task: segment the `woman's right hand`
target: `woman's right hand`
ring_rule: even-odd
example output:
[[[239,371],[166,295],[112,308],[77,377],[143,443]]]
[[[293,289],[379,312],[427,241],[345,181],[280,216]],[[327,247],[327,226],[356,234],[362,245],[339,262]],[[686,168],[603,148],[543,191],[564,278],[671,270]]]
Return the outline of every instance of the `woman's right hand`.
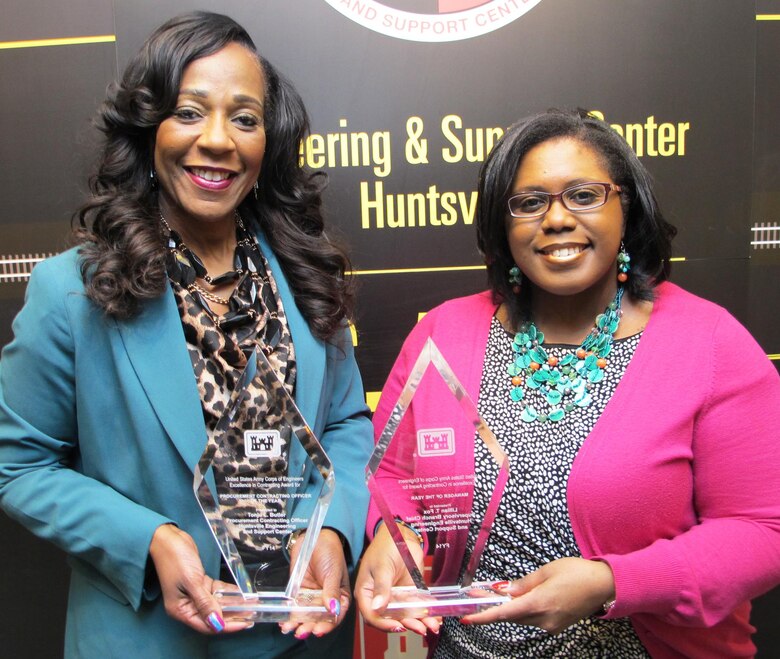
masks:
[[[442,618],[434,617],[419,619],[406,618],[400,621],[386,618],[381,615],[390,600],[390,591],[393,586],[412,585],[412,580],[397,548],[386,526],[382,524],[366,550],[361,560],[355,588],[355,599],[366,622],[379,629],[388,632],[400,632],[409,630],[424,636],[429,629],[437,635]],[[416,535],[409,529],[401,527],[401,531],[407,541],[407,545],[421,573],[423,568],[423,550]]]
[[[244,621],[223,621],[221,608],[213,594],[217,590],[234,590],[235,586],[213,579],[206,575],[195,543],[191,536],[172,524],[164,524],[157,528],[152,538],[149,553],[154,564],[160,585],[166,612],[169,616],[201,633],[210,634],[240,631],[253,625]]]

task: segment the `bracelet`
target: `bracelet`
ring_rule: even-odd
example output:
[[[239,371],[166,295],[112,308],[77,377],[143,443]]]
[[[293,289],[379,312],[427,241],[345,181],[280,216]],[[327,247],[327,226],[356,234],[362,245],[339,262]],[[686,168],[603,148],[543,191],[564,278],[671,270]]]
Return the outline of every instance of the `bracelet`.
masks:
[[[401,519],[397,517],[393,520],[400,526],[408,529],[413,532],[416,536],[419,543],[421,547],[424,547],[424,539],[422,534],[417,528]]]
[[[306,529],[297,529],[290,534],[285,545],[285,549],[289,557],[289,555],[293,547],[301,536],[306,532]]]
[[[599,614],[600,615],[604,616],[610,613],[610,612],[614,607],[616,603],[615,597],[603,603]]]
[[[424,547],[424,541],[422,533],[418,529],[412,525],[406,522],[400,518],[397,517],[393,519],[397,525],[404,527],[412,531],[416,535],[421,547]],[[380,519],[376,524],[374,528],[374,536],[377,533],[381,525],[385,523],[383,519]]]

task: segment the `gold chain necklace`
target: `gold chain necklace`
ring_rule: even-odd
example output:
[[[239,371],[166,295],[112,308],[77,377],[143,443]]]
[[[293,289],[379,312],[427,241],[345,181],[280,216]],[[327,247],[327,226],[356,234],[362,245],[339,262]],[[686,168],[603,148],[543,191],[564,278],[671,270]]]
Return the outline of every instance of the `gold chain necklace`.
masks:
[[[194,282],[187,287],[190,292],[196,292],[198,293],[208,300],[225,306],[229,306],[229,298],[222,297],[203,288],[195,282]]]
[[[225,297],[220,296],[204,288],[195,281],[186,287],[192,293],[197,293],[207,300],[221,305],[230,307],[230,299]],[[238,211],[234,211],[236,224],[243,233],[247,234],[244,225]],[[160,219],[165,228],[171,233],[171,228],[164,217],[161,210],[159,212]],[[207,273],[202,277],[207,283],[212,284],[212,279]],[[240,276],[244,272],[240,269],[236,272]]]

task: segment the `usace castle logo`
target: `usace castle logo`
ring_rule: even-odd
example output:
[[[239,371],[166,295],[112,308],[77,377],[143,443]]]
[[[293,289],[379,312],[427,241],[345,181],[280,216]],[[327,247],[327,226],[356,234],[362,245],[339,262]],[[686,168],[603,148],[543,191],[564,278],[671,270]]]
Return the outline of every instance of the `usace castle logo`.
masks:
[[[387,0],[383,2],[372,0],[324,0],[333,8],[362,26],[391,37],[420,42],[446,42],[466,39],[482,35],[498,29],[521,17],[542,0]]]

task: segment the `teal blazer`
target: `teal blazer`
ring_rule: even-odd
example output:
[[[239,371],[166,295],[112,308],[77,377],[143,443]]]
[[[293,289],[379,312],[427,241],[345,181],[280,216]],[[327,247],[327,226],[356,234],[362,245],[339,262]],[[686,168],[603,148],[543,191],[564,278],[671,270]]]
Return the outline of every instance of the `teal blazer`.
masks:
[[[53,542],[69,554],[72,568],[66,635],[66,657],[273,657],[295,642],[272,624],[258,624],[250,632],[207,638],[166,616],[157,584],[147,578],[148,549],[154,530],[171,521],[193,536],[207,574],[217,577],[221,555],[193,493],[193,470],[205,446],[206,436],[198,390],[172,291],[144,304],[143,312],[128,322],[109,318],[85,297],[76,249],[72,249],[37,265],[30,278],[24,306],[13,323],[14,339],[4,350],[0,364],[0,507],[37,535]],[[261,235],[259,241],[275,278],[287,316],[297,356],[296,403],[333,462],[337,487],[324,524],[339,530],[348,541],[353,566],[362,549],[368,494],[364,484],[364,468],[372,447],[372,430],[348,329],[330,344],[313,337],[295,302],[278,262]],[[311,642],[321,651],[339,635],[335,633]],[[291,455],[291,471],[301,456]]]

